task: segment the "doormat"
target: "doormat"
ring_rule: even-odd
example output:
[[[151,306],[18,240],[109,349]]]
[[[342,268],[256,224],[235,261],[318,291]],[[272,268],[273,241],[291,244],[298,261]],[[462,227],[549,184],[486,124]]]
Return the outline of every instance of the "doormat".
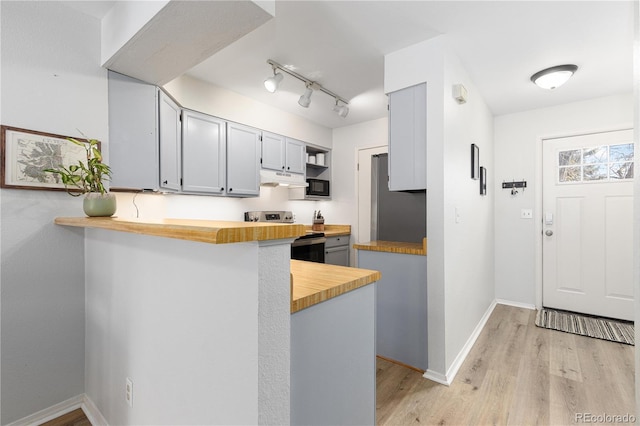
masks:
[[[585,315],[566,311],[562,311],[543,308],[537,312],[535,325],[539,327],[571,333],[630,345],[635,345],[634,328],[633,322],[629,322]]]

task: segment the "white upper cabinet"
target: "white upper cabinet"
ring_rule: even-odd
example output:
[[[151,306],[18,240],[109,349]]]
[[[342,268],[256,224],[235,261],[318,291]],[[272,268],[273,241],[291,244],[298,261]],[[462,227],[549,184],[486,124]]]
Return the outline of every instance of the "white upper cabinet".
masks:
[[[286,154],[285,165],[285,171],[292,173],[303,174],[305,173],[306,163],[306,147],[305,143],[291,138],[285,138],[285,150]]]
[[[393,191],[414,190],[426,190],[426,83],[421,83],[389,94],[389,189]]]
[[[280,170],[285,170],[285,139],[283,136],[267,132],[262,132],[262,158],[261,165],[263,169]]]
[[[177,191],[181,189],[181,126],[180,119],[181,109],[172,99],[159,89],[159,136],[160,170],[160,187],[163,188]]]
[[[159,190],[159,162],[157,129],[158,111],[158,89],[154,86],[109,70],[108,74],[109,118],[109,164],[112,170],[111,189],[128,190]]]
[[[260,187],[260,174],[259,176],[261,148],[260,137],[261,131],[257,129],[235,123],[228,122],[227,128],[227,195],[238,196],[255,196],[259,195]]]
[[[262,168],[282,171],[290,173],[305,174],[305,160],[306,146],[304,142],[267,132],[263,132],[262,137]]]
[[[217,118],[190,110],[183,110],[182,123],[182,159],[183,163],[182,178],[182,190],[186,192],[217,194],[222,194],[224,190],[226,173],[226,122]]]

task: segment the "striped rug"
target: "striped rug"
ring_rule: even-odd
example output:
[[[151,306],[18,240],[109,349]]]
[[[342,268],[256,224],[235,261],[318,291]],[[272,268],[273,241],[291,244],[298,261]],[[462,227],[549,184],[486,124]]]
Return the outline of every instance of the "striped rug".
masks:
[[[590,316],[564,311],[555,310],[544,308],[537,312],[535,325],[539,327],[561,331],[631,345],[635,345],[634,332],[634,323]]]

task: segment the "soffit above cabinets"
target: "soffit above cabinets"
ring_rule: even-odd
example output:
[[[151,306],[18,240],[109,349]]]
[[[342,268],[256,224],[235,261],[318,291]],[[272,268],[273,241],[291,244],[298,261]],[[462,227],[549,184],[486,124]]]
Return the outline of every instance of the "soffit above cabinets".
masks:
[[[143,25],[140,29],[109,57],[103,59],[104,67],[155,85],[162,86],[271,19],[273,16],[255,3],[248,1],[169,1]],[[122,19],[109,20],[108,13],[103,20],[103,51],[105,47],[104,34],[112,34],[117,37],[116,33],[120,28],[104,28],[105,25],[123,26]],[[123,13],[121,8],[133,7],[125,3],[116,4],[110,13]]]

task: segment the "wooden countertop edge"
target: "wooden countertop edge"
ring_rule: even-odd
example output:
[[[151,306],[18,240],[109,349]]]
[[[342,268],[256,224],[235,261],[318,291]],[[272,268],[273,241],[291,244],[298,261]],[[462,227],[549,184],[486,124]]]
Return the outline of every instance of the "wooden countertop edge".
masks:
[[[216,221],[200,220],[167,219],[149,220],[116,218],[58,217],[53,222],[59,225],[88,228],[95,228],[146,235],[194,241],[215,244],[221,244],[294,238],[305,235],[305,229],[303,225],[285,224],[259,224],[248,222]]]
[[[326,237],[349,235],[351,234],[351,225],[344,225],[328,224],[324,227],[324,231],[317,231],[320,232],[324,232]],[[306,232],[312,231],[312,225],[305,225]]]
[[[301,261],[291,260],[291,313],[294,313],[339,296],[348,292],[365,286],[379,280],[382,277],[379,271],[322,264],[306,265],[311,270],[307,272],[304,264],[313,263]],[[313,273],[323,269],[332,277],[331,282],[323,281],[321,274]],[[311,293],[303,296],[295,296],[296,288],[297,284],[299,292],[302,288]],[[349,276],[340,280],[340,272],[344,273]],[[313,281],[312,286],[305,286],[305,281]],[[341,282],[336,284],[336,279]]]
[[[418,243],[411,243],[387,241],[373,241],[365,243],[359,243],[353,244],[353,248],[360,250],[371,251],[384,252],[400,254],[405,254],[426,256],[427,252],[427,239],[423,238],[422,244]]]

